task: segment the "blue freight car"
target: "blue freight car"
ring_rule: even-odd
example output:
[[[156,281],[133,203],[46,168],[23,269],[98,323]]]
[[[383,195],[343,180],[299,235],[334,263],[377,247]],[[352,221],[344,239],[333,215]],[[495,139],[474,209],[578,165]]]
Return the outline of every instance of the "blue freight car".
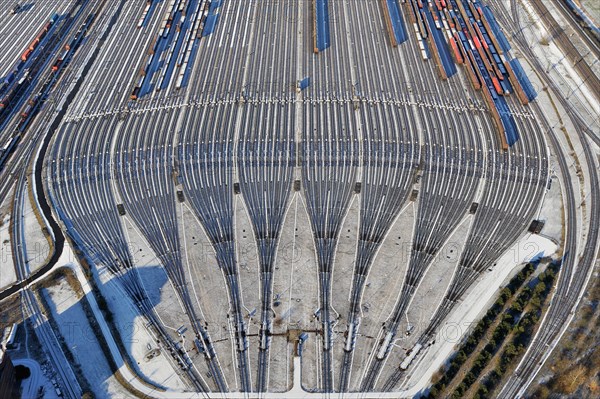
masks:
[[[533,100],[537,97],[537,93],[522,67],[518,59],[513,59],[509,61],[509,62],[514,72],[516,78],[523,89],[529,101]]]
[[[402,15],[400,11],[400,7],[397,0],[387,0],[387,5],[389,12],[392,25],[397,44],[401,44],[407,40],[407,36],[405,24]]]

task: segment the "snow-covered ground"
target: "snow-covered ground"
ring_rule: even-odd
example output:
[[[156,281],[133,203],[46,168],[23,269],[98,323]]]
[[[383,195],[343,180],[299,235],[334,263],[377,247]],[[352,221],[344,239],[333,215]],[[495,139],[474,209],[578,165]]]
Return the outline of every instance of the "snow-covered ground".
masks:
[[[579,3],[581,8],[586,14],[593,22],[596,26],[600,26],[600,3],[596,0],[576,0],[576,3]]]
[[[9,229],[10,225],[10,215],[0,213],[0,219],[1,223],[0,230],[0,288],[8,286],[16,281],[16,276],[13,263]]]
[[[59,398],[55,387],[50,379],[46,377],[39,363],[35,360],[22,358],[23,359],[12,359],[13,364],[14,366],[21,365],[25,366],[30,370],[31,374],[29,378],[25,379],[21,382],[22,397],[23,399],[36,398],[39,392],[43,392],[43,399],[52,399]]]
[[[43,265],[49,253],[49,245],[47,240],[43,233],[37,218],[34,213],[29,196],[25,196],[23,209],[25,238],[26,241],[28,266],[30,272],[33,272]]]
[[[563,201],[561,193],[560,181],[555,175],[551,179],[550,188],[547,192],[542,205],[538,218],[546,223],[540,234],[547,237],[560,244],[562,241],[563,227],[564,223],[563,216],[563,212],[559,211],[563,209]]]
[[[412,396],[429,384],[432,376],[446,360],[467,332],[471,325],[479,320],[495,299],[499,287],[503,286],[508,281],[521,265],[539,256],[550,256],[557,252],[558,246],[547,238],[537,235],[527,234],[502,256],[498,260],[495,267],[489,272],[485,272],[449,316],[437,335],[435,343],[424,352],[420,354],[415,363],[411,366],[413,370],[404,384],[406,390],[403,394]]]
[[[125,215],[124,220],[125,232],[136,267],[145,290],[149,296],[151,301],[155,304],[155,308],[165,327],[173,332],[185,322],[186,318],[183,308],[172,285],[168,279],[166,273],[159,260],[137,228],[137,226]],[[188,330],[191,330],[191,326],[187,325]]]
[[[35,214],[29,196],[26,195],[23,206],[23,222],[25,242],[27,250],[27,261],[26,265],[30,273],[33,272],[43,265],[49,254],[49,245]],[[16,281],[10,238],[10,216],[11,209],[10,205],[13,198],[12,194],[7,197],[6,203],[0,207],[0,288],[10,285]]]
[[[534,71],[527,62],[521,59],[525,71],[539,94],[544,85],[535,78],[536,73],[545,73],[549,75],[563,95],[574,107],[582,119],[588,123],[590,129],[597,131],[600,127],[600,117],[599,119],[600,106],[596,100],[594,95],[556,44],[552,40],[548,41],[552,36],[535,12],[532,6],[525,1],[520,3],[524,7],[521,17],[523,27],[522,31],[528,40],[534,53],[546,70],[542,71]],[[567,24],[557,10],[553,15],[559,23]],[[586,59],[593,69],[597,69],[597,60]],[[547,2],[549,9],[553,10],[552,2]],[[516,50],[514,56],[520,56]],[[547,45],[541,44],[547,41]]]
[[[57,283],[42,291],[49,305],[53,317],[67,346],[73,355],[75,362],[80,365],[84,377],[89,384],[90,388],[98,398],[117,397],[128,397],[128,394],[115,378],[110,368],[103,350],[98,341],[90,324],[77,294],[63,277]]]
[[[123,341],[124,346],[131,358],[135,359],[138,372],[149,381],[162,387],[183,390],[186,386],[175,372],[172,365],[166,358],[170,354],[157,351],[156,339],[146,327],[147,320],[139,315],[138,311],[118,280],[105,269],[100,276],[101,283],[99,287],[114,316],[114,322]],[[156,356],[147,356],[152,352]]]

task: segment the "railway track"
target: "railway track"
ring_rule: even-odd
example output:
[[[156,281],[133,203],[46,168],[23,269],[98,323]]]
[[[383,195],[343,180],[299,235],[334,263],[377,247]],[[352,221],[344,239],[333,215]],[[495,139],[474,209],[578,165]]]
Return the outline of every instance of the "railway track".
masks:
[[[581,26],[581,23],[572,10],[566,5],[564,0],[553,0],[554,3],[564,17],[570,22],[572,27],[577,31],[581,38],[587,45],[594,54],[596,58],[600,58],[600,44],[597,38],[590,37],[588,33],[585,28]]]
[[[92,185],[85,177],[78,181],[72,180],[72,188],[76,186],[75,192],[67,192],[70,187],[62,188],[56,174],[49,180],[53,182],[49,190],[53,197],[55,210],[64,216],[61,209],[68,209],[68,206],[62,206],[65,202],[80,195],[91,199],[91,201],[81,202],[75,208],[88,219],[78,226],[79,230],[71,237],[81,238],[80,234],[88,238],[85,243],[79,242],[87,254],[96,254],[94,258],[109,269],[112,274],[119,277],[126,292],[142,313],[150,322],[164,342],[167,348],[172,350],[175,359],[179,358],[181,365],[185,363],[179,354],[174,351],[175,343],[162,326],[135,271],[131,257],[116,215],[114,200],[109,201],[111,212],[106,209],[99,199],[104,199],[111,186],[107,181],[94,179]],[[98,36],[92,47],[88,48],[88,55],[81,66],[84,71],[79,82],[83,81],[89,67],[99,53],[102,46],[106,41],[122,10],[124,2],[117,4],[112,16],[104,14],[107,18],[104,31],[97,31]],[[105,164],[90,165],[91,159],[103,159],[103,150],[98,154],[94,153],[96,141],[92,140],[76,142],[85,146],[75,148],[75,152],[82,155],[76,167],[80,171],[92,170],[100,176],[110,175]],[[198,391],[206,392],[208,388],[193,368],[187,368],[187,374]],[[62,143],[64,136],[69,136],[69,131],[59,133],[52,157],[55,160],[62,159],[57,148],[64,148],[69,145],[69,139]],[[90,134],[90,129],[79,128],[80,137]],[[89,226],[103,226],[100,232],[94,232]],[[70,96],[61,113],[66,112],[67,106],[74,97]],[[49,168],[50,173],[56,172],[54,161]],[[107,240],[104,236],[107,232],[111,237]],[[60,194],[61,190],[66,190],[62,198]],[[74,173],[71,177],[82,176]],[[103,216],[95,218],[99,213]],[[71,226],[72,219],[67,224]],[[93,249],[90,243],[94,243]]]
[[[78,399],[82,393],[81,388],[52,328],[41,310],[33,291],[28,287],[24,287],[21,293],[21,297],[30,319],[32,327],[37,337],[42,344],[50,360],[61,379],[64,393],[68,398]],[[11,221],[13,258],[16,274],[19,281],[25,280],[31,271],[27,268],[28,259],[25,237],[25,227],[23,221],[23,206],[26,198],[27,186],[26,172],[23,170],[16,184]]]
[[[564,30],[548,9],[543,0],[532,0],[531,3],[539,16],[550,33],[552,40],[556,42],[567,58],[573,65],[576,70],[584,81],[590,87],[591,91],[598,101],[600,101],[600,79],[597,74],[593,71],[567,35]],[[596,57],[600,57],[600,49],[596,46],[590,46]],[[580,36],[587,38],[586,34],[580,32]]]
[[[578,303],[593,266],[598,244],[598,226],[600,222],[600,182],[594,154],[586,138],[587,126],[565,98],[560,95],[560,91],[549,77],[540,72],[540,77],[556,95],[556,97],[574,124],[584,151],[584,158],[588,166],[591,182],[589,230],[587,240],[580,256],[578,256],[577,238],[579,231],[577,224],[576,207],[573,185],[568,171],[569,166],[558,141],[547,122],[543,119],[548,136],[555,151],[565,181],[567,220],[567,235],[565,239],[565,255],[554,294],[547,312],[525,355],[499,394],[501,398],[521,397],[550,354],[549,348],[561,338]],[[515,42],[537,70],[542,71],[543,67],[527,44],[526,38],[523,34],[517,10],[517,0],[511,0],[512,13],[502,12],[505,25],[511,22],[517,26]],[[542,115],[538,105],[534,103],[537,113]],[[546,17],[544,22],[555,20]],[[498,10],[504,10],[499,3]]]
[[[583,146],[585,158],[589,166],[591,180],[597,184],[591,183],[590,209],[591,209],[588,237],[581,256],[577,256],[577,236],[579,232],[576,225],[576,204],[571,188],[567,189],[567,213],[571,222],[567,229],[568,233],[565,244],[567,256],[564,260],[555,291],[549,309],[540,326],[537,333],[520,363],[501,392],[499,397],[508,399],[522,396],[534,377],[539,371],[550,354],[554,343],[558,342],[568,325],[578,303],[594,263],[595,255],[597,251],[600,198],[600,193],[598,173],[594,160],[595,156],[588,143],[584,134],[578,130],[578,134]],[[568,165],[563,155],[558,157],[561,170],[568,171]],[[550,135],[552,146],[560,153],[560,144],[554,135]],[[585,128],[573,113],[569,113],[578,129]]]
[[[323,198],[327,197],[326,201],[330,203],[334,202],[334,206],[329,205],[321,206],[320,203],[313,207],[313,211],[311,212],[313,227],[315,243],[320,261],[322,257],[323,262],[320,262],[321,272],[320,283],[321,281],[321,291],[322,293],[320,299],[323,305],[321,311],[323,338],[323,351],[322,364],[316,367],[321,367],[322,383],[322,387],[324,391],[328,392],[333,390],[333,384],[332,359],[331,355],[332,351],[331,332],[331,326],[333,322],[331,316],[334,312],[332,307],[330,307],[332,300],[329,293],[332,284],[329,282],[332,280],[333,256],[337,242],[337,235],[339,235],[339,227],[337,225],[342,223],[345,212],[345,208],[347,208],[346,200],[348,196],[346,193],[351,191],[356,181],[360,180],[355,169],[358,169],[357,165],[352,158],[354,158],[355,154],[360,152],[361,144],[367,149],[367,144],[372,145],[368,141],[358,138],[350,144],[348,138],[349,134],[348,131],[355,131],[355,121],[347,121],[340,122],[336,122],[334,128],[345,133],[339,133],[339,137],[336,137],[335,144],[330,144],[331,141],[327,142],[329,137],[325,134],[326,129],[322,129],[324,130],[323,138],[313,133],[308,133],[305,137],[305,147],[302,147],[303,155],[305,160],[307,157],[315,159],[322,157],[326,158],[328,154],[327,148],[335,148],[337,153],[347,158],[341,160],[339,164],[326,166],[329,168],[329,176],[321,180],[321,176],[317,173],[325,167],[320,164],[316,166],[308,163],[303,164],[303,172],[305,176],[307,175],[311,176],[310,185],[305,181],[304,187],[312,185],[313,191]],[[443,172],[435,170],[435,168],[442,168],[431,158],[435,158],[439,157],[440,161],[444,168],[463,168],[465,162],[469,169],[475,169],[479,170],[479,165],[477,168],[473,168],[472,159],[481,156],[475,152],[475,155],[464,152],[458,154],[454,153],[450,154],[450,150],[446,150],[436,149],[435,146],[429,146],[424,150],[427,154],[428,159],[427,163],[431,168],[431,175],[438,177]],[[214,160],[217,154],[226,154],[226,158],[230,164],[234,158],[235,160],[235,154],[241,154],[227,146],[231,145],[234,146],[239,145],[241,149],[241,144],[237,144],[241,141],[229,135],[231,131],[218,130],[212,127],[197,129],[197,131],[209,132],[205,134],[207,138],[202,137],[202,143],[207,144],[210,140],[214,140],[214,142],[221,140],[227,148],[227,151],[221,152],[220,149],[216,150],[205,150],[208,152],[197,152],[203,156],[208,153],[207,157],[213,157],[213,162],[218,163]],[[319,103],[319,105],[311,105],[310,100],[306,102],[307,107],[313,107],[317,110],[310,112],[311,116],[306,116],[303,120],[306,128],[305,132],[312,132],[316,126],[320,126],[325,121],[336,120],[337,114],[340,110],[349,114],[353,112],[350,108],[344,108],[345,105],[335,108],[327,108]],[[280,204],[267,206],[264,205],[264,199],[269,198],[271,194],[278,193],[279,184],[271,186],[267,189],[264,197],[259,193],[254,188],[245,193],[242,187],[242,192],[245,196],[244,200],[247,205],[252,201],[257,202],[255,207],[256,211],[261,213],[256,220],[256,225],[260,224],[262,219],[269,221],[273,221],[273,213],[270,212],[269,208],[278,208]],[[328,79],[337,79],[341,81],[351,82],[353,86],[357,82],[362,82],[364,87],[368,87],[367,92],[372,93],[379,89],[375,87],[369,87],[370,83],[367,78],[357,79],[356,76],[351,76],[353,71],[346,71],[344,68],[340,68],[337,74],[331,73],[336,68],[328,68],[326,73],[319,71],[314,71],[314,73],[306,73],[306,75],[315,76],[321,72],[321,81]],[[449,113],[452,117],[443,118],[437,115],[439,111],[429,114],[424,111],[422,115],[418,115],[420,121],[436,126],[441,123],[441,125],[452,125],[453,129],[452,130],[456,132],[462,131],[475,131],[472,125],[462,124],[455,124],[457,119],[460,119]],[[237,341],[238,344],[242,344],[246,341],[243,336],[243,323],[241,315],[238,311],[238,306],[241,302],[240,294],[237,288],[237,283],[233,277],[229,284],[230,304],[234,305],[235,316],[236,320],[236,337],[241,337]],[[138,158],[136,158],[140,164],[144,162],[152,167],[150,169],[159,169],[158,166],[164,166],[165,164],[170,164],[170,160],[159,163],[152,163],[149,161],[155,153],[151,152],[156,150],[161,146],[151,145],[149,151],[146,149],[141,153],[136,154],[131,152],[131,147],[145,147],[148,143],[138,139],[139,146],[130,146],[131,142],[121,147],[125,150],[120,153],[127,153]],[[224,213],[229,212],[229,210],[225,211],[223,205],[225,196],[230,196],[231,184],[235,181],[235,177],[231,178],[232,177],[223,178],[219,177],[218,182],[220,186],[223,182],[225,187],[223,192],[215,192],[209,196],[205,185],[202,190],[198,190],[200,193],[199,197],[204,195],[204,199],[210,198],[211,200],[220,202],[217,208]],[[258,379],[257,387],[259,391],[267,390],[268,385],[267,380],[269,372],[268,365],[269,353],[267,349],[259,348]],[[361,118],[373,127],[373,141],[377,140],[388,141],[389,137],[383,134],[388,130],[389,126],[384,124],[384,123],[380,126],[372,122],[370,118],[375,120],[378,116],[375,111],[371,113],[362,111],[364,110],[362,108],[367,108],[361,106],[361,111],[365,114],[361,114]],[[344,352],[344,360],[342,364],[342,369],[340,385],[341,387],[347,387],[350,373],[352,368],[352,352]],[[241,380],[242,390],[251,390],[251,384],[248,377],[249,375],[245,354],[243,356],[238,358],[238,363],[237,367],[241,370],[236,371],[241,373]],[[231,109],[244,108],[241,104],[234,107],[223,106],[220,104],[216,107],[219,112],[223,111],[225,115],[219,117],[219,121],[235,120],[236,113]],[[271,282],[266,279],[262,281],[263,288],[266,288],[265,293],[262,298],[262,303],[263,311],[270,312],[271,300],[270,292]],[[192,317],[192,323],[196,323],[198,321],[194,315],[193,317],[194,307],[192,303],[193,297],[186,292],[181,294],[187,313]],[[251,176],[259,176],[260,173],[265,175],[260,176],[258,187],[261,188],[263,183],[268,182],[271,175],[270,173],[265,173],[264,164],[260,168],[252,169],[252,173]],[[156,177],[156,171],[154,171],[146,169],[148,179],[163,185],[171,183],[170,180],[162,178],[165,176],[160,176]],[[184,283],[185,282],[178,270],[178,266],[172,268],[173,279],[178,288],[185,291]],[[380,107],[381,104],[377,104],[373,108],[379,112],[380,110],[383,115],[384,116],[380,119],[388,121],[394,117],[400,117],[384,109],[384,107]],[[157,205],[157,209],[160,208],[158,212],[161,213],[165,208],[166,201],[171,201],[173,196],[171,191],[169,191],[168,195],[164,195],[165,201],[161,199],[152,203]],[[426,137],[429,141],[433,142],[437,140],[444,141],[453,142],[455,137],[460,137],[457,132],[457,136],[451,135],[445,135]],[[100,135],[93,133],[104,133],[107,131],[97,128],[101,125],[94,125],[97,126],[86,133],[88,135],[86,140],[96,140],[95,137]],[[259,104],[257,114],[258,115],[269,112],[269,110],[279,107],[279,104],[271,106],[271,105],[266,106],[264,102]],[[469,141],[465,143],[466,147],[472,148],[479,148],[483,147],[480,143],[476,142],[477,138],[473,137],[467,135]],[[341,45],[337,46],[334,46],[318,56],[323,58],[334,52],[336,48],[347,48],[343,51],[354,51],[352,48],[348,49],[347,46]],[[381,218],[377,220],[372,220],[368,222],[369,228],[372,228],[385,230],[383,227],[384,223],[381,222]],[[359,286],[352,296],[355,304],[358,309],[360,309],[361,291]],[[221,264],[228,267],[228,272],[227,276],[234,276],[236,265],[232,262],[228,261]],[[378,366],[374,366],[373,378],[369,377],[367,380],[369,386],[374,386],[379,372]],[[242,46],[238,47],[238,43],[231,42],[230,48],[234,48],[236,51],[231,50],[231,54],[242,54],[242,59],[244,50]],[[259,243],[259,254],[264,250],[266,257],[270,257],[275,253],[275,249],[269,249],[268,246],[261,247]],[[287,85],[289,82],[293,82],[296,77],[294,73],[289,73],[290,77],[287,74],[279,79]],[[332,185],[331,181],[340,176],[343,178],[349,176],[346,183],[337,185],[333,185],[333,189],[330,189]],[[189,161],[190,168],[192,169],[198,167],[191,162],[199,157],[196,152],[190,152]],[[147,215],[143,218],[144,222],[137,222],[141,225],[146,224],[145,221],[149,221],[155,224],[158,218],[152,215]],[[265,267],[263,271],[265,275],[272,272],[272,262],[261,262],[261,267],[264,263]],[[202,171],[202,174],[198,174],[198,176],[207,176],[207,178],[212,178],[218,175],[211,170]],[[182,152],[181,159],[188,162],[188,156],[184,149],[188,148],[188,144],[182,144],[181,147]],[[451,207],[459,212],[467,208],[465,204],[456,203]],[[372,59],[379,63],[378,57],[381,58],[377,50],[369,50]],[[88,166],[84,175],[82,171],[80,176],[89,176],[97,170]],[[195,140],[189,145],[189,149],[196,149],[195,135],[190,133],[185,133],[190,137]],[[107,102],[102,95],[99,95],[93,100],[99,104]],[[142,128],[150,131],[150,119],[148,118],[144,124],[139,124]],[[245,166],[250,170],[251,170],[246,162],[241,162],[237,167],[238,174]],[[270,37],[267,36],[261,41],[267,49],[271,42]],[[111,156],[108,156],[106,159],[102,158],[101,162],[97,163],[100,165],[110,164],[111,160]],[[363,253],[365,257],[371,256],[376,252],[372,249],[365,249]],[[159,137],[160,140],[155,140],[161,144],[170,143],[169,137],[163,138]],[[272,232],[266,233],[267,237],[272,238],[271,234],[277,234],[281,226],[277,226]],[[98,156],[99,153],[89,152],[94,157],[98,157],[97,160],[87,161],[89,165],[93,165],[93,162],[98,162],[99,157]],[[264,72],[263,80],[274,79],[269,77],[272,71],[268,70]],[[233,64],[241,60],[236,55],[231,58],[226,58]],[[367,77],[375,80],[378,72],[373,70],[369,71],[371,75]],[[331,56],[334,66],[336,62],[336,57],[343,58],[345,58],[345,54],[341,53],[332,58]],[[270,322],[270,315],[262,319],[265,326],[267,326]],[[221,241],[217,238],[214,242],[220,245],[235,241]],[[236,258],[234,253],[228,250],[221,253]],[[286,184],[280,186],[289,186],[291,175],[286,175]],[[231,97],[238,96],[237,88],[231,90]],[[168,158],[165,154],[169,153],[160,149],[161,153],[157,156]],[[406,140],[408,137],[402,137],[394,137],[390,140]],[[293,107],[289,107],[291,109],[285,108],[285,115],[289,115],[288,110],[293,114]],[[454,172],[446,176],[449,180],[457,176]],[[129,202],[137,207],[142,207],[145,205],[131,201]],[[378,242],[382,237],[376,237],[377,238],[372,240],[370,239],[365,242]],[[272,58],[272,64],[275,65],[279,64],[278,58]],[[212,84],[217,79],[206,78],[205,81]],[[252,126],[262,126],[256,122],[252,124],[247,122],[247,127]],[[287,203],[287,198],[280,198],[281,205]],[[355,330],[358,330],[358,322],[356,325],[353,321],[348,324],[353,325]],[[218,368],[211,369],[213,375],[218,374]],[[417,152],[410,152],[411,156],[406,158],[413,159]],[[82,164],[66,164],[70,167],[77,168],[77,166]],[[359,166],[363,168],[361,172],[365,174],[366,166],[362,164]],[[135,190],[137,194],[149,191],[150,190]],[[431,201],[429,207],[435,208],[436,202]],[[442,89],[435,92],[438,97],[442,95]],[[420,62],[419,54],[415,53],[414,58]],[[432,92],[437,89],[437,84],[430,84],[435,87],[431,88]],[[157,118],[156,125],[160,125],[160,121],[164,122],[164,118],[163,120]],[[378,195],[384,196],[387,198],[389,196],[387,192],[384,195],[381,191]],[[84,190],[76,191],[81,198]],[[226,50],[215,51],[215,53],[224,54]],[[255,237],[258,241],[262,239],[260,233]],[[382,360],[377,358],[376,364],[383,364]],[[262,145],[266,142],[262,140],[255,141],[261,145]],[[362,177],[363,190],[365,190],[365,179]],[[516,157],[508,159],[515,159],[518,163],[522,158]],[[358,275],[364,274],[366,279],[366,271],[362,270]],[[384,236],[385,234],[379,231],[374,234]],[[408,64],[411,69],[417,69],[409,62]],[[164,254],[167,253],[162,250],[158,250],[157,253]],[[366,269],[370,261],[370,259],[364,263]],[[439,218],[433,211],[431,216],[436,216],[435,221]],[[381,177],[380,172],[376,172],[376,178]],[[459,185],[453,183],[452,185],[448,184],[451,188]],[[214,227],[212,224],[207,224],[203,227]],[[195,326],[195,330],[201,330],[201,326]],[[278,50],[273,50],[273,54],[279,54]],[[229,79],[219,75],[218,79]],[[529,153],[529,148],[526,148],[522,151]],[[125,163],[120,163],[117,167],[123,167]],[[114,207],[113,202],[108,201],[109,205]],[[394,168],[400,169],[403,167],[395,165]],[[202,113],[198,113],[196,116],[204,115],[204,110]],[[272,100],[273,92],[268,93]],[[347,61],[339,64],[345,65],[349,63]],[[307,145],[310,138],[311,148]],[[363,193],[363,198],[366,198],[367,193]],[[431,231],[432,229],[423,228],[423,230]],[[264,335],[268,340],[268,334],[265,332]],[[130,161],[127,167],[131,167],[132,163]],[[346,96],[348,93],[342,93],[341,96]],[[394,212],[392,212],[391,218],[393,221]],[[397,92],[397,90],[388,90],[391,92]],[[312,147],[313,142],[319,142]],[[263,330],[268,332],[268,327],[267,327]],[[260,57],[259,52],[257,51],[257,57]],[[218,161],[222,161],[223,158],[218,158]],[[312,198],[316,197],[318,195],[311,195]],[[371,67],[372,69],[372,66],[366,66],[365,69]],[[430,99],[426,98],[425,99],[428,103]],[[334,37],[340,37],[337,33]],[[258,96],[266,93],[261,93],[256,95]],[[167,235],[171,240],[171,234]],[[213,365],[216,367],[216,359]],[[329,111],[330,109],[334,109],[334,112]],[[185,129],[190,130],[188,125]],[[267,142],[272,143],[270,138]],[[426,183],[427,178],[424,178],[424,182]],[[347,389],[343,388],[340,391],[344,391]],[[196,127],[201,125],[194,126],[194,132]],[[279,176],[285,175],[282,172]],[[473,179],[468,179],[464,178],[465,181]],[[212,71],[209,76],[213,76]],[[208,110],[206,115],[210,115]],[[317,116],[312,116],[313,112]],[[236,166],[232,164],[232,169]],[[379,201],[374,201],[379,205]],[[238,75],[241,75],[238,69]],[[281,95],[279,92],[275,95]],[[429,129],[433,131],[438,129]],[[140,175],[144,174],[142,170]],[[163,223],[158,223],[159,225],[163,225]],[[229,238],[233,240],[228,233]],[[404,313],[403,311],[399,311],[399,313]],[[283,193],[288,191],[282,190]],[[289,69],[293,71],[293,67]],[[207,71],[211,71],[207,67]],[[314,80],[318,82],[318,78]],[[277,101],[273,101],[273,103],[277,103]],[[384,132],[380,136],[380,132]],[[417,140],[416,136],[413,140]],[[295,148],[292,152],[296,152]],[[138,171],[136,169],[136,177]],[[452,189],[452,193],[456,190]],[[469,194],[470,198],[473,194]],[[210,223],[214,223],[212,219]],[[229,221],[225,224],[229,225]],[[331,239],[333,235],[335,239]],[[328,246],[334,247],[330,249]],[[369,254],[372,250],[373,254]],[[348,338],[352,341],[352,337]],[[345,79],[340,79],[341,76]],[[212,119],[207,116],[207,119]],[[451,150],[456,152],[456,149]],[[321,160],[316,161],[321,163]],[[158,168],[153,168],[154,165]],[[329,194],[330,191],[334,194]],[[72,148],[79,148],[75,146]],[[296,163],[294,159],[294,166]],[[189,197],[187,194],[185,198]],[[240,349],[241,345],[237,348]],[[281,35],[283,38],[285,35]],[[253,217],[253,223],[255,220]],[[222,124],[224,127],[225,123]],[[203,74],[198,74],[203,76]]]

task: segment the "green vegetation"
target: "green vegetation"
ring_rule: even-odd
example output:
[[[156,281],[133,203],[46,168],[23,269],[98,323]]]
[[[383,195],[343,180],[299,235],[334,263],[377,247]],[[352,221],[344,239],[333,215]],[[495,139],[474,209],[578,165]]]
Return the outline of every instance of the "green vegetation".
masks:
[[[430,389],[428,397],[433,398],[443,397],[442,394],[458,373],[468,358],[474,351],[504,308],[506,304],[514,295],[533,272],[536,267],[532,264],[527,264],[524,268],[511,279],[508,285],[501,290],[499,295],[495,302],[473,329],[471,333],[454,356],[450,359],[449,363],[440,370],[441,378],[433,384]],[[468,376],[467,382],[472,377]]]
[[[546,301],[554,282],[559,265],[557,264],[551,264],[545,272],[541,273],[532,283],[533,288],[525,287],[521,292],[507,313],[512,313],[515,317],[519,316],[518,321],[512,328],[510,332],[511,338],[504,348],[496,362],[496,367],[483,378],[474,396],[472,397],[479,399],[489,397],[489,393],[493,392],[509,369],[514,367],[518,357],[524,353],[532,338],[535,331],[535,328],[540,319],[543,305]]]
[[[600,321],[600,313],[597,309],[600,305],[600,279],[592,277],[571,324],[545,365],[542,373],[550,378],[543,384],[534,384],[530,397],[540,399],[546,399],[550,397],[592,398],[600,396],[600,380],[598,372],[600,368]]]
[[[516,359],[523,354],[533,335],[536,326],[540,319],[543,306],[554,282],[560,264],[552,264],[536,278],[524,285],[530,278],[536,267],[532,264],[527,264],[501,291],[496,301],[474,328],[447,365],[438,372],[439,378],[430,389],[428,398],[444,397],[459,398],[466,396],[471,387],[477,387],[476,392],[470,394],[475,398],[487,398],[498,385],[507,371],[512,368]],[[452,387],[452,383],[463,367],[469,367],[458,384]],[[479,347],[478,355],[474,354]]]

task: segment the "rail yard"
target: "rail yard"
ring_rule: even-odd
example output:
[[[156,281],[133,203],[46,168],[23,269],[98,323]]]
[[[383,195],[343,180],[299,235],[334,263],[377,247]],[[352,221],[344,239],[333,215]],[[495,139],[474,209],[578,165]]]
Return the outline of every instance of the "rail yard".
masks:
[[[427,394],[432,378],[499,294],[501,287],[528,262],[542,259],[562,264],[550,301],[529,347],[497,396],[522,398],[571,321],[597,265],[600,188],[598,169],[600,125],[598,43],[577,25],[571,34],[559,25],[570,17],[550,12],[562,2],[479,0],[116,0],[47,0],[5,6],[0,12],[0,211],[8,206],[11,261],[0,268],[10,267],[15,278],[0,290],[0,301],[21,297],[22,311],[54,372],[51,380],[59,396],[77,398],[93,386],[90,371],[66,360],[85,348],[68,347],[52,319],[59,298],[41,294],[51,275],[65,270],[82,287],[85,324],[100,327],[94,333],[122,392],[111,382],[100,396],[190,397],[413,397]],[[48,259],[38,270],[31,270],[26,249],[35,245],[26,233],[34,221],[50,244]],[[25,225],[25,201],[30,201],[35,216]],[[462,325],[453,340],[448,338],[449,330]],[[135,319],[119,324],[127,314]]]

